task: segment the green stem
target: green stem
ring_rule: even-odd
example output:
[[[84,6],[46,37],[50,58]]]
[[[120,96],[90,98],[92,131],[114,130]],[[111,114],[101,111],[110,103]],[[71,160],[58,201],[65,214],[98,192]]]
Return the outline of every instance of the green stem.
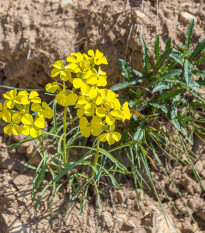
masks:
[[[43,142],[39,136],[38,139],[38,140],[42,149],[43,155],[42,159],[44,160],[44,163],[46,163],[46,166],[50,173],[51,173],[52,177],[53,180],[55,177],[54,173],[52,169],[48,163],[47,164],[46,157],[46,152],[45,148],[43,144]],[[54,216],[54,213],[52,209],[52,205],[53,199],[56,193],[56,183],[53,183],[52,197],[50,199],[50,212],[51,216]]]
[[[97,148],[94,160],[94,167],[96,167],[97,161],[98,163],[99,153],[99,138],[97,138],[97,145],[96,150]],[[92,176],[96,175],[95,174],[95,172],[93,169],[92,171]]]
[[[67,127],[66,126],[67,112],[67,107],[64,108],[64,112],[63,127],[63,132],[64,136],[63,141],[63,148],[64,150],[63,155],[63,159],[64,163],[67,163],[68,162],[68,158],[66,144],[66,131]]]

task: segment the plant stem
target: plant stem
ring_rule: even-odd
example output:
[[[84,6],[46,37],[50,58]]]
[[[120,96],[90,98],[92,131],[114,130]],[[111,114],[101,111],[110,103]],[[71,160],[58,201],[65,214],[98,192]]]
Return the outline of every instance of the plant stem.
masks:
[[[64,108],[64,112],[63,127],[63,132],[64,136],[63,141],[63,150],[64,148],[63,155],[63,159],[64,163],[67,163],[68,162],[68,158],[66,144],[66,125],[67,111],[67,107]]]
[[[97,161],[98,163],[99,153],[99,138],[97,138],[97,145],[96,150],[97,148],[94,160],[94,167],[96,167]],[[92,176],[96,175],[95,174],[95,170],[92,170]]]

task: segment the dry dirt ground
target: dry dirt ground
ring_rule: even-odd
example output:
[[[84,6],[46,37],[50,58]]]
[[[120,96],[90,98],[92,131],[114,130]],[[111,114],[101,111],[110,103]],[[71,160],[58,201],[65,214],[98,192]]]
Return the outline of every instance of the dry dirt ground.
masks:
[[[5,85],[30,88],[43,88],[50,79],[51,65],[58,59],[65,59],[72,51],[85,51],[98,48],[108,57],[109,67],[106,67],[110,86],[123,80],[119,71],[118,58],[126,58],[137,70],[142,70],[142,52],[140,36],[144,36],[151,55],[153,48],[153,43],[157,34],[161,35],[160,44],[163,49],[167,37],[170,36],[174,45],[184,42],[186,29],[191,19],[195,17],[196,25],[192,42],[194,47],[197,42],[205,37],[205,6],[203,0],[146,0],[118,0],[114,1],[108,0],[81,0],[77,1],[67,0],[0,0],[0,85]],[[123,191],[118,191],[108,186],[103,203],[103,213],[99,214],[95,204],[90,202],[83,213],[79,215],[79,202],[74,203],[69,213],[65,215],[65,207],[67,203],[67,194],[63,191],[54,201],[55,218],[50,216],[48,199],[50,194],[48,190],[43,198],[38,209],[34,210],[30,195],[32,190],[32,172],[27,170],[23,173],[24,168],[20,161],[27,161],[33,145],[27,145],[26,148],[15,150],[10,153],[0,151],[0,232],[65,232],[115,232],[164,233],[175,232],[172,223],[180,233],[205,232],[205,194],[195,179],[190,169],[177,166],[170,168],[170,175],[181,192],[200,229],[193,223],[174,188],[170,184],[166,177],[159,173],[158,180],[178,209],[178,214],[172,207],[164,194],[160,193],[161,200],[171,220],[168,227],[154,195],[147,191],[141,194],[141,206],[137,205],[132,179],[128,177],[122,182]],[[205,184],[205,171],[203,165],[205,161],[205,147],[201,141],[195,140],[193,151],[203,160],[195,165]],[[0,136],[0,146],[5,147],[8,142],[8,138]],[[0,89],[0,98],[5,89]],[[2,134],[2,127],[0,127],[0,134]]]

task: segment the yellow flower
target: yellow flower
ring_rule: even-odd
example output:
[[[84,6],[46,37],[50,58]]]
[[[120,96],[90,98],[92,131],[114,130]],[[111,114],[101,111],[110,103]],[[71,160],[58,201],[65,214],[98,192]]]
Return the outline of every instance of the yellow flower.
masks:
[[[14,135],[18,135],[20,134],[22,130],[21,126],[17,125],[20,123],[21,119],[21,118],[18,113],[15,113],[11,114],[9,110],[5,110],[3,116],[2,115],[2,120],[3,120],[8,123],[9,123],[8,125],[4,127],[4,133],[10,135],[12,132]]]
[[[26,114],[22,117],[21,121],[24,125],[22,130],[22,134],[26,136],[29,135],[35,138],[41,135],[42,134],[42,130],[45,126],[45,122],[44,118],[41,117],[37,118],[34,122],[32,115],[30,114]]]
[[[79,89],[79,88],[81,89],[81,93],[84,95],[89,93],[90,89],[90,87],[86,82],[86,80],[82,80],[81,78],[77,78],[73,79],[73,84],[74,88]]]
[[[103,53],[101,52],[97,49],[95,54],[93,50],[89,50],[88,53],[88,55],[92,57],[94,59],[94,63],[95,65],[108,64],[107,60]]]
[[[122,111],[122,119],[123,123],[127,118],[127,120],[131,120],[130,119],[132,115],[129,108],[128,103],[129,102],[125,102],[122,107],[121,109]]]
[[[64,67],[63,61],[59,60],[58,61],[57,60],[53,66],[54,67],[55,67],[51,72],[51,77],[55,77],[59,75],[60,73],[60,79],[64,81],[68,81],[68,80],[72,83],[71,71],[68,69],[66,68],[68,67]]]
[[[38,112],[38,116],[41,117],[45,117],[49,119],[51,119],[53,117],[54,113],[54,112],[50,106],[45,102],[42,102],[42,107],[40,104],[34,103],[31,105],[31,110],[35,112]]]
[[[105,104],[104,107],[98,107],[96,110],[96,115],[102,118],[106,117],[105,118],[105,120],[108,125],[114,125],[115,123],[115,118],[120,118],[121,116],[121,114],[119,110],[111,110],[109,106],[110,105]]]
[[[85,96],[80,96],[78,101],[75,107],[76,108],[78,108],[77,112],[77,116],[80,118],[85,114],[87,116],[92,116],[94,114],[94,110],[95,106],[90,99],[89,99]]]
[[[35,103],[41,103],[41,100],[37,91],[31,91],[29,95],[27,91],[21,91],[18,93],[18,97],[22,98],[21,99],[21,104],[26,105],[32,103],[30,102]]]
[[[81,134],[85,136],[85,137],[89,137],[91,133],[93,136],[97,136],[101,133],[102,129],[102,119],[100,117],[96,116],[94,116],[90,123],[88,121],[86,117],[81,117],[80,120],[80,130]]]
[[[119,141],[121,138],[121,134],[117,132],[113,131],[115,127],[113,126],[109,129],[111,130],[107,130],[107,132],[100,135],[98,137],[100,141],[105,142],[107,141],[109,145],[115,144],[114,143]]]
[[[98,92],[100,92],[100,94],[97,99],[96,102],[97,105],[100,105],[104,103],[111,105],[109,106],[113,108],[115,107],[116,98],[119,96],[111,90],[106,89],[102,89]]]
[[[5,99],[7,99],[5,102],[6,106],[10,109],[13,109],[15,104],[18,103],[16,104],[20,104],[20,99],[17,95],[17,91],[15,88],[14,90],[8,91],[4,94],[3,95]]]
[[[65,107],[66,106],[71,105],[75,105],[75,103],[76,103],[78,99],[78,95],[73,93],[72,91],[68,91],[67,93],[65,87],[62,91],[57,94],[55,98],[58,103],[59,104]]]

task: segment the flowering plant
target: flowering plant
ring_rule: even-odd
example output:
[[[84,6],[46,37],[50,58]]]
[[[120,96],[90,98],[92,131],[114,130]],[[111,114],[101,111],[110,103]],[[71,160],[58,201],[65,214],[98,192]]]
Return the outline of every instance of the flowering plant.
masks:
[[[79,165],[86,165],[92,167],[92,176],[79,173],[72,177],[72,183],[69,177],[69,185],[75,190],[79,190],[79,188],[73,188],[74,182],[74,178],[83,177],[87,179],[87,185],[81,187],[80,191],[88,190],[89,184],[92,182],[98,195],[100,195],[98,188],[100,178],[104,175],[109,175],[113,183],[116,187],[120,188],[111,172],[113,169],[107,169],[98,164],[98,159],[104,155],[118,167],[112,171],[116,172],[118,168],[121,173],[126,173],[127,169],[109,152],[99,147],[100,142],[107,142],[110,146],[121,140],[121,135],[115,128],[116,121],[119,120],[123,122],[130,119],[132,115],[127,102],[121,105],[117,94],[106,88],[107,82],[107,74],[101,69],[101,65],[108,65],[107,60],[103,53],[98,50],[89,50],[88,54],[82,53],[73,53],[67,57],[67,64],[60,60],[56,61],[51,72],[51,77],[55,77],[60,76],[60,81],[56,81],[47,84],[45,88],[47,92],[55,96],[54,102],[64,107],[63,126],[57,129],[56,119],[57,119],[56,107],[53,104],[53,109],[45,102],[41,100],[38,92],[33,90],[30,93],[25,90],[19,92],[15,89],[7,92],[4,95],[5,100],[3,104],[0,104],[0,118],[8,124],[4,128],[4,133],[9,135],[12,134],[17,135],[22,134],[30,137],[32,141],[38,139],[42,150],[42,162],[36,169],[34,180],[34,188],[33,197],[42,182],[46,172],[50,172],[52,176],[53,190],[53,197],[57,192],[56,183],[70,170]],[[67,130],[69,125],[79,118],[79,126],[80,132],[85,138],[92,136],[97,137],[96,147],[78,146],[71,146],[69,141],[73,142],[72,138],[67,140],[68,133]],[[54,132],[47,133],[47,135],[54,135],[58,144],[57,153],[50,158],[47,155],[43,140],[46,133],[42,134],[42,131],[45,127],[45,119],[53,119],[54,127]],[[93,154],[86,155],[74,163],[69,161],[69,148],[81,148],[97,151]],[[69,106],[73,106],[77,111],[77,115],[71,122],[67,122],[67,114]],[[56,167],[50,166],[51,161],[56,164]],[[94,155],[93,162],[90,162],[90,158]],[[63,127],[63,134],[58,135]],[[75,197],[79,196],[75,192]]]

